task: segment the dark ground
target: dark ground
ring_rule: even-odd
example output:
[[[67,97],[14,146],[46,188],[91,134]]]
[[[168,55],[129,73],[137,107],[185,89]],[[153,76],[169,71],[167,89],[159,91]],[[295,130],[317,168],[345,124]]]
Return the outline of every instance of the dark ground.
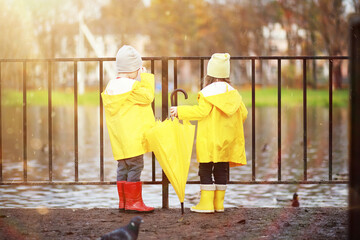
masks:
[[[146,214],[131,214],[119,213],[117,209],[13,209],[1,208],[0,213],[0,239],[96,239],[102,235],[128,223],[131,218],[137,215],[142,216],[144,221],[140,227],[139,239],[327,239],[348,239],[348,208],[233,208],[225,209],[225,213],[205,214],[190,213],[188,208],[182,217],[180,209],[156,209],[154,213]]]

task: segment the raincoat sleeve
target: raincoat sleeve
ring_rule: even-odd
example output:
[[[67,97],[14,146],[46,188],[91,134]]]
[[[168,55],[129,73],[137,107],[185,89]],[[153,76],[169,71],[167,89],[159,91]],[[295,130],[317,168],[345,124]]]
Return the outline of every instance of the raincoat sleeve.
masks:
[[[248,113],[247,109],[246,108],[244,103],[242,102],[241,101],[240,109],[243,123],[244,123],[247,117]]]
[[[149,104],[153,101],[154,97],[154,75],[149,73],[141,73],[141,82],[136,82],[136,84],[133,89],[132,92],[129,97],[129,100],[135,103],[140,104]]]
[[[200,93],[198,96],[198,100],[199,104],[198,105],[190,106],[181,106],[177,107],[178,118],[182,120],[200,120],[208,115],[212,109],[213,105],[212,105],[204,99],[204,98]]]

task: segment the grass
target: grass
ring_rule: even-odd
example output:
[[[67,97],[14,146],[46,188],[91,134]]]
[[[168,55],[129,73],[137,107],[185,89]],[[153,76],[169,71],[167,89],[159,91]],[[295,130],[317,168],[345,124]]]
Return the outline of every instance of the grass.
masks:
[[[255,104],[257,107],[268,106],[277,106],[277,88],[260,88],[255,90]],[[307,89],[307,106],[314,106],[329,107],[329,95],[328,90],[324,89],[319,90]],[[303,103],[303,91],[299,89],[281,89],[281,102],[282,106],[301,106]],[[9,90],[2,90],[2,97],[1,101],[3,106],[21,106],[23,101],[23,94],[21,91]],[[70,106],[74,105],[74,96],[73,92],[57,91],[52,91],[52,102],[53,106]],[[46,106],[48,103],[48,92],[43,90],[39,91],[31,90],[27,90],[27,105],[33,105]],[[95,106],[99,105],[99,93],[95,91],[90,91],[78,96],[78,105],[86,105]],[[333,106],[338,107],[344,107],[348,106],[349,96],[348,90],[337,90],[333,92]],[[181,93],[179,95],[179,105],[184,104],[188,104],[190,105],[197,104],[197,93],[193,92],[188,92],[189,98],[185,100]],[[243,98],[244,103],[249,108],[252,104],[252,93],[250,89],[239,91]],[[155,93],[155,106],[161,106],[161,93]]]
[[[63,106],[74,105],[74,96],[73,92],[57,91],[52,91],[52,102],[53,106]],[[47,106],[48,102],[48,92],[43,90],[37,91],[31,90],[27,90],[27,104],[32,105]],[[23,93],[19,91],[9,90],[5,90],[2,94],[2,105],[7,106],[13,106],[22,105],[23,101]],[[91,91],[86,93],[82,95],[78,95],[78,104],[81,105],[95,105],[93,106],[99,105],[99,97],[100,99],[99,93],[95,91]]]
[[[255,94],[255,106],[260,107],[272,106],[271,107],[277,106],[278,103],[277,88],[264,88],[262,89],[256,89]],[[303,102],[303,91],[299,89],[281,89],[281,102],[282,106],[302,106]],[[329,107],[329,95],[328,90],[317,90],[307,89],[307,106],[314,106]],[[348,90],[337,90],[333,92],[333,106],[338,107],[344,107],[348,106],[349,94]],[[191,105],[197,103],[197,93],[189,93],[189,98],[185,101],[183,96],[179,94],[179,104],[187,104]],[[246,106],[248,107],[252,106],[252,93],[250,89],[248,90],[243,90],[239,91],[241,95]]]

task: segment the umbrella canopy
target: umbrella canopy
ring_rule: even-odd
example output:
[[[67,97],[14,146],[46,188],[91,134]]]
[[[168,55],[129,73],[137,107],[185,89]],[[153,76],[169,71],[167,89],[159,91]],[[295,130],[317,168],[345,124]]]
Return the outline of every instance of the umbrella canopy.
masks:
[[[185,194],[185,190],[189,169],[193,145],[195,130],[195,126],[188,121],[179,122],[177,118],[173,119],[167,119],[163,122],[157,121],[154,127],[148,130],[145,134],[149,147],[154,153],[160,165],[174,189],[181,203],[184,202]],[[183,210],[183,204],[182,205],[182,212]]]
[[[150,149],[153,151],[159,163],[173,187],[178,196],[180,202],[184,202],[185,189],[190,163],[193,143],[195,130],[195,126],[185,121],[182,125],[176,117],[174,120],[168,119],[162,122],[157,122],[155,126],[146,133]]]

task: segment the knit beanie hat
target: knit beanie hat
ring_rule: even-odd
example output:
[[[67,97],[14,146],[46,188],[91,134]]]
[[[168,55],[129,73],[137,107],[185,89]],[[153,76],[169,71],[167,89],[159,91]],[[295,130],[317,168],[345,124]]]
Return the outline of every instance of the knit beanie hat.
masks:
[[[116,57],[116,66],[117,72],[133,72],[139,69],[142,65],[142,59],[138,51],[134,48],[128,45],[123,45],[118,51]]]
[[[217,78],[229,78],[230,76],[230,55],[227,53],[214,53],[208,63],[207,68],[207,75]]]

